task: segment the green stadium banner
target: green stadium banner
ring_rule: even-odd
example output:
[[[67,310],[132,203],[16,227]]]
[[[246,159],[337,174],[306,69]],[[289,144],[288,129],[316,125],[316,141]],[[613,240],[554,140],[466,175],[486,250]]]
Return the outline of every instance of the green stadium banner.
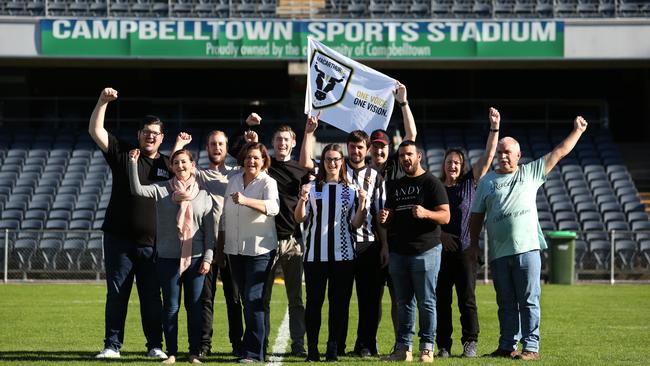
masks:
[[[40,54],[46,56],[178,58],[251,59],[288,60],[306,59],[307,37],[310,36],[349,57],[357,59],[394,60],[524,58],[539,59],[564,57],[564,23],[560,21],[534,20],[444,21],[370,20],[360,21],[314,20],[145,20],[111,19],[44,19],[39,22]]]

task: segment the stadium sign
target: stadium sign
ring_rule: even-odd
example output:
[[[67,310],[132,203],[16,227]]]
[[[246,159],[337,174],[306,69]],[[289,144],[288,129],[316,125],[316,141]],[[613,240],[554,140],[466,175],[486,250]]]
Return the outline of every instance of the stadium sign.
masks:
[[[543,20],[518,21],[503,20],[495,21],[360,21],[206,20],[143,20],[109,19],[42,19],[40,23],[40,54],[48,56],[208,58],[223,59],[305,59],[307,50],[307,36],[324,43],[343,55],[357,59],[401,59],[488,58],[559,58],[564,57],[564,22]]]

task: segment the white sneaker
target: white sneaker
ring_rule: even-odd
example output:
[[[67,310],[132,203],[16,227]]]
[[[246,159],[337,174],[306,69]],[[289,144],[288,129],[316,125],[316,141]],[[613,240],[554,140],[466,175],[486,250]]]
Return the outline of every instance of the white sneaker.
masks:
[[[99,353],[95,356],[95,358],[100,359],[113,359],[120,358],[121,356],[119,351],[117,351],[107,348],[105,348]]]
[[[154,358],[162,359],[166,359],[169,357],[159,348],[151,348],[147,354],[147,357]]]

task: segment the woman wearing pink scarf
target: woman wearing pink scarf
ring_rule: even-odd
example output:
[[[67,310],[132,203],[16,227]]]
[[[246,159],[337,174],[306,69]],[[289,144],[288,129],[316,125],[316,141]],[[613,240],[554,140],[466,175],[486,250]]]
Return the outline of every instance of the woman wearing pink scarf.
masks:
[[[156,267],[163,295],[163,329],[166,342],[168,359],[162,362],[168,364],[175,363],[178,350],[177,342],[178,334],[178,316],[181,292],[184,287],[184,303],[188,319],[189,363],[200,363],[199,356],[201,344],[201,312],[200,297],[203,286],[204,276],[208,271],[212,262],[215,239],[214,221],[212,215],[212,201],[207,191],[199,189],[194,175],[195,163],[191,153],[184,149],[175,152],[171,157],[172,167],[175,177],[168,181],[145,186],[141,186],[138,172],[139,149],[130,151],[129,175],[131,190],[134,195],[156,199],[157,229],[157,240],[156,244],[157,258]]]

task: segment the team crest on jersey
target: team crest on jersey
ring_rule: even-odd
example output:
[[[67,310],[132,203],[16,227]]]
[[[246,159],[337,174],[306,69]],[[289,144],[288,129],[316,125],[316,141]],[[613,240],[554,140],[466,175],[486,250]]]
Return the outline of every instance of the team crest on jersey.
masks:
[[[353,73],[353,69],[340,61],[327,55],[319,50],[315,50],[311,59],[309,80],[312,93],[312,105],[314,109],[324,108],[336,104],[342,100],[349,83],[349,81]]]

